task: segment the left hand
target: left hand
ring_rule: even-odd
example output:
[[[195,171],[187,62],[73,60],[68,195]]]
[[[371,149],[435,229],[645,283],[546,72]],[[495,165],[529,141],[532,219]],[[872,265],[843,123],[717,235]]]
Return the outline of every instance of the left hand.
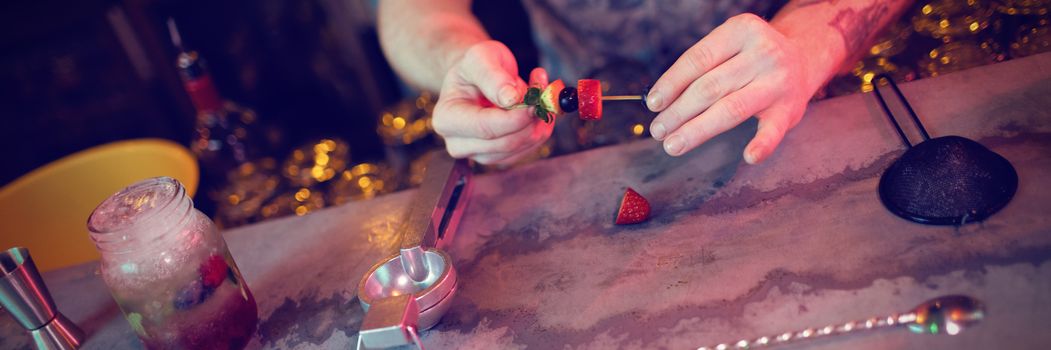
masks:
[[[759,119],[758,131],[744,150],[744,159],[751,164],[756,164],[770,155],[778,145],[787,131],[796,125],[803,115],[807,104],[817,87],[807,86],[806,59],[798,47],[764,20],[752,14],[742,14],[729,19],[685,52],[655,83],[647,97],[647,105],[655,112],[660,112],[651,125],[651,133],[655,139],[662,141],[665,151],[672,156],[681,155],[715,136],[736,126],[753,115]]]

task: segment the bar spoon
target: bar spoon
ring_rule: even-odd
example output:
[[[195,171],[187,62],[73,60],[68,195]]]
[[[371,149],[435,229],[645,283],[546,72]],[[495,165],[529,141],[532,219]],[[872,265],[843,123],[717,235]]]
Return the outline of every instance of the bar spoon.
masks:
[[[714,350],[745,349],[777,345],[833,335],[839,335],[890,327],[905,327],[915,333],[956,335],[966,328],[972,327],[985,317],[985,307],[982,302],[972,297],[961,295],[947,295],[934,298],[920,304],[908,312],[894,314],[882,317],[874,317],[864,320],[830,325],[820,328],[809,328],[799,331],[782,333],[778,335],[760,337],[753,340],[743,339],[733,343],[723,343],[712,346],[702,346],[697,350]]]

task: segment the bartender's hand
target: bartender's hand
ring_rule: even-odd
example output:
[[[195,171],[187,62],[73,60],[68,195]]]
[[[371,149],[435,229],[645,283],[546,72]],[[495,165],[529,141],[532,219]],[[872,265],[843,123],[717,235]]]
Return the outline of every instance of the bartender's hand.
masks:
[[[510,164],[528,155],[551,136],[554,123],[545,123],[533,115],[531,109],[503,109],[521,101],[528,86],[517,75],[517,63],[510,50],[499,41],[482,41],[468,48],[461,59],[448,72],[443,81],[438,101],[433,112],[433,126],[435,131],[444,138],[448,153],[455,158],[470,158],[484,164]],[[548,78],[543,68],[535,68],[530,75],[530,85],[546,86]]]
[[[785,133],[797,124],[804,112],[808,101],[819,86],[808,86],[806,60],[798,47],[764,20],[752,14],[743,14],[731,18],[685,52],[661,77],[653,86],[647,97],[647,105],[653,111],[660,112],[651,125],[651,133],[655,139],[663,141],[664,151],[673,156],[681,155],[715,136],[732,128],[754,115],[759,119],[758,132],[744,150],[744,159],[751,164],[758,163],[771,154],[781,141]]]

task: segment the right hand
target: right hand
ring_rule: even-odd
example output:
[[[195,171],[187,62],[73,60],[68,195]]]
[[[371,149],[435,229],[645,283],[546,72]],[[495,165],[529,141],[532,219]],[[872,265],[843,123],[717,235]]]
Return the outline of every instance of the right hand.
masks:
[[[468,48],[459,62],[450,69],[444,79],[438,100],[433,113],[433,129],[444,138],[448,153],[455,158],[469,158],[483,164],[511,164],[527,156],[550,137],[555,123],[545,123],[535,116],[530,109],[504,109],[521,101],[528,86],[517,75],[517,63],[510,50],[498,41],[483,41]],[[540,67],[530,72],[530,86],[547,86],[547,72]]]

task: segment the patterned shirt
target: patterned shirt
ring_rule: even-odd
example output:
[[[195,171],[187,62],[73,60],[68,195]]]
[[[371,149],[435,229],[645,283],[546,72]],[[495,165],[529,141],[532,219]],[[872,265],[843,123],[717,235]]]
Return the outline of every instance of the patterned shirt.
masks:
[[[626,64],[643,67],[646,74],[654,79],[667,68],[686,50],[727,19],[738,14],[749,12],[768,18],[782,5],[784,1],[734,0],[523,0],[530,17],[542,65],[548,69],[551,75],[570,82],[583,77],[592,77],[607,65]]]

